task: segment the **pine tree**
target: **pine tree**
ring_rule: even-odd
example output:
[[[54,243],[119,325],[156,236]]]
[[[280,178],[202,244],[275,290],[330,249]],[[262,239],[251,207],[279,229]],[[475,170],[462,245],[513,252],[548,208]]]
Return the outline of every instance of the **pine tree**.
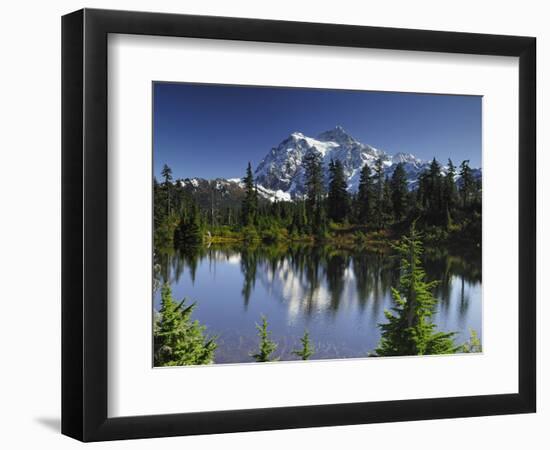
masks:
[[[406,213],[406,204],[408,192],[407,185],[407,178],[403,163],[398,163],[392,175],[391,182],[391,194],[394,220],[398,222],[402,220]]]
[[[166,185],[172,182],[172,171],[170,167],[166,164],[164,164],[161,174],[164,180],[164,184]]]
[[[384,180],[381,210],[382,212],[382,220],[381,224],[383,228],[390,223],[393,213],[392,191],[390,179],[386,176]]]
[[[323,202],[324,198],[323,173],[321,155],[311,150],[306,156],[304,160],[306,179],[306,208],[308,215],[308,222],[311,228],[311,232],[318,238],[322,238],[325,231],[325,214]]]
[[[305,213],[304,204],[302,201],[296,201],[292,210],[291,208],[292,214],[291,221],[289,229],[290,234],[296,237],[304,233],[307,221]]]
[[[185,305],[185,299],[178,303],[173,299],[170,286],[164,283],[161,292],[161,308],[155,323],[154,336],[154,366],[161,366],[199,365],[212,363],[217,345],[214,338],[210,338],[205,335],[205,327],[200,325],[198,321],[192,321],[191,316],[195,307],[194,303],[188,306]]]
[[[445,181],[441,173],[441,165],[434,157],[427,170],[422,173],[419,178],[419,192],[423,209],[423,215],[429,225],[443,225],[446,221],[447,217],[447,213],[444,202]]]
[[[171,213],[171,202],[172,180],[172,171],[170,167],[166,164],[164,164],[161,174],[164,180],[163,186],[166,191],[167,199],[167,214],[170,215]]]
[[[442,205],[441,198],[442,177],[441,172],[441,166],[437,160],[434,157],[430,164],[429,168],[430,198],[430,208],[435,211],[440,211]]]
[[[300,340],[302,344],[301,348],[292,352],[294,355],[298,356],[302,360],[307,360],[314,354],[315,350],[313,345],[311,344],[308,331],[306,329],[303,336]]]
[[[375,217],[375,223],[378,228],[382,228],[383,224],[384,206],[383,202],[384,202],[383,194],[384,192],[384,176],[383,163],[382,158],[378,158],[375,164],[375,171],[374,175],[375,183],[375,199],[374,203]]]
[[[242,216],[241,219],[242,225],[247,226],[252,225],[256,218],[258,204],[257,191],[250,162],[249,161],[246,171],[246,175],[242,180],[244,184],[245,195],[242,204],[241,212]]]
[[[367,163],[365,164],[360,172],[360,176],[357,197],[357,213],[359,222],[366,225],[371,219],[373,208],[374,198],[373,181],[371,175],[371,171]]]
[[[467,208],[470,204],[471,199],[473,194],[475,190],[475,181],[473,175],[472,170],[469,165],[469,160],[466,160],[461,163],[460,170],[460,185],[459,189],[462,202],[462,207]]]
[[[379,356],[421,355],[455,353],[458,349],[453,342],[454,333],[437,332],[435,324],[431,320],[437,301],[431,292],[437,283],[424,281],[425,273],[421,266],[420,256],[422,252],[422,244],[413,222],[409,236],[403,237],[396,249],[402,258],[400,267],[401,275],[398,288],[392,288],[392,297],[395,303],[393,312],[386,310],[385,315],[388,323],[378,324],[383,333],[376,353]]]
[[[176,248],[180,248],[194,247],[200,245],[202,242],[202,236],[200,218],[200,212],[197,204],[193,202],[187,214],[185,214],[180,220],[179,224],[174,232],[174,244]]]
[[[330,219],[336,222],[341,222],[345,220],[348,214],[349,208],[349,195],[347,189],[347,183],[343,167],[341,160],[331,161],[329,167],[329,188],[327,200],[328,208],[328,215]]]
[[[258,353],[250,355],[258,362],[265,362],[274,361],[271,358],[272,353],[277,349],[277,344],[270,339],[271,332],[267,330],[268,325],[266,317],[262,315],[262,324],[256,326],[260,340]]]
[[[448,159],[447,172],[444,182],[444,200],[445,208],[447,215],[447,228],[450,223],[451,214],[454,209],[456,205],[456,196],[457,196],[455,179],[456,175],[456,169],[451,159]]]

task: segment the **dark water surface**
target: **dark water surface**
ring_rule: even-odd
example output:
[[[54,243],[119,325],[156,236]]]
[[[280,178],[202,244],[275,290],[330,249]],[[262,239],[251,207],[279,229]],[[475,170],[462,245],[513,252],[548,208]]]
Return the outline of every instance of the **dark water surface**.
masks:
[[[307,328],[316,350],[313,359],[364,357],[375,349],[381,336],[377,324],[385,321],[384,310],[393,307],[390,288],[399,284],[399,260],[389,252],[379,253],[308,246],[260,246],[254,247],[214,246],[183,254],[165,255],[158,258],[160,281],[170,281],[175,299],[186,298],[197,303],[193,317],[206,326],[209,334],[219,336],[215,363],[253,362],[249,354],[257,349],[258,341],[255,324],[260,322],[262,313],[267,317],[272,337],[279,345],[275,355],[282,360],[298,359],[290,352],[300,346],[300,338]],[[428,281],[435,280],[440,281],[434,293],[439,301],[433,320],[441,331],[457,331],[456,342],[461,344],[469,338],[469,328],[475,329],[481,339],[482,294],[480,253],[457,255],[432,251],[428,249],[423,258]],[[160,294],[157,290],[154,295],[154,308],[159,310]]]

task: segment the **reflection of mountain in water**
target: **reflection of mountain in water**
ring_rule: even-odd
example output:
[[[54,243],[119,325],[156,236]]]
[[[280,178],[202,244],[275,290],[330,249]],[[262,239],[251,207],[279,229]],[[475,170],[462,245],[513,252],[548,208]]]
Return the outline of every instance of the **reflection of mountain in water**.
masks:
[[[391,286],[397,286],[399,279],[399,260],[392,254],[304,245],[282,246],[223,246],[201,247],[191,251],[157,257],[159,281],[171,283],[178,297],[186,296],[197,302],[197,318],[222,339],[220,361],[248,361],[245,349],[256,341],[254,324],[262,313],[267,315],[274,334],[282,342],[280,352],[290,352],[306,327],[324,350],[316,357],[348,357],[366,354],[374,348],[379,338],[379,330],[377,324],[384,321],[383,311],[392,307]],[[451,255],[442,252],[426,251],[423,262],[428,280],[439,280],[434,292],[439,301],[434,320],[442,330],[459,332],[459,343],[467,338],[470,326],[481,334],[481,263],[479,255]]]

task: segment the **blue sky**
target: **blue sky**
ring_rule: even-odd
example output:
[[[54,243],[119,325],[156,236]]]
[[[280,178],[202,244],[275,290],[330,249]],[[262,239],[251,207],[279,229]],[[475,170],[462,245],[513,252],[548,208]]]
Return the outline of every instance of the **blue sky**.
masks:
[[[473,167],[481,167],[481,97],[467,96],[290,88],[253,87],[155,82],[153,119],[154,173],[159,178],[160,170],[165,163],[171,167],[175,178],[197,177],[210,178],[220,177],[229,178],[242,176],[249,160],[255,168],[267,152],[296,130],[312,137],[339,125],[361,142],[384,150],[391,154],[402,152],[411,153],[424,160],[435,158],[445,163],[450,156],[456,165],[468,158]]]

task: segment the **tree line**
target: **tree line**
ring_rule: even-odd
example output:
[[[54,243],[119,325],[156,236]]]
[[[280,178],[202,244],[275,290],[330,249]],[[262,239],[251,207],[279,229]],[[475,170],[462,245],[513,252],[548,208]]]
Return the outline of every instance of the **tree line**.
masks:
[[[162,182],[154,181],[154,220],[156,248],[171,247],[181,248],[200,244],[206,236],[219,238],[272,241],[310,239],[322,241],[338,233],[366,233],[384,230],[402,231],[408,229],[413,221],[426,233],[427,240],[451,237],[480,244],[481,236],[481,182],[475,178],[468,161],[463,161],[458,168],[449,159],[445,175],[440,164],[434,157],[426,170],[420,173],[410,189],[404,163],[398,163],[390,177],[384,173],[384,162],[380,157],[371,169],[367,164],[361,169],[357,193],[350,193],[341,160],[331,160],[328,165],[328,184],[324,179],[323,162],[319,153],[309,152],[304,159],[305,179],[305,196],[292,201],[268,201],[259,195],[251,164],[248,164],[242,181],[243,193],[239,202],[227,205],[199,203],[192,193],[185,190],[180,179],[174,182],[171,170],[166,164],[162,171]]]

